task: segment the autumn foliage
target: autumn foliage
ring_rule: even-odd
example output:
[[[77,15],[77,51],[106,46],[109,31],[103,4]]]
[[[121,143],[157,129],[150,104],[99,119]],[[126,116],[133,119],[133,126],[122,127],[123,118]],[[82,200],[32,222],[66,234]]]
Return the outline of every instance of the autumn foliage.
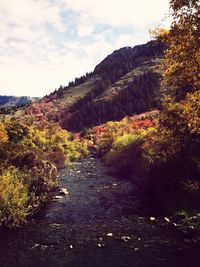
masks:
[[[195,0],[187,0],[183,1],[175,0],[170,1],[173,18],[173,22],[171,28],[167,34],[160,36],[167,45],[167,47],[162,65],[164,68],[163,82],[165,90],[163,93],[162,104],[162,111],[158,119],[158,123],[152,133],[148,135],[146,140],[143,145],[144,155],[147,161],[149,168],[149,192],[154,208],[157,204],[161,209],[173,208],[171,209],[192,207],[196,209],[199,205],[200,185],[199,174],[200,158],[199,159],[200,151],[199,149],[200,145],[200,93],[199,89],[200,73],[199,48],[200,38],[199,34],[200,30],[199,18],[200,10],[199,1]]]
[[[50,198],[52,189],[57,185],[57,168],[62,168],[71,160],[77,159],[83,155],[87,154],[87,146],[81,142],[77,142],[77,137],[66,131],[61,129],[57,124],[49,124],[43,119],[38,121],[34,121],[30,118],[18,120],[13,118],[0,122],[0,224],[11,227],[20,225],[26,221],[27,217],[36,212]]]

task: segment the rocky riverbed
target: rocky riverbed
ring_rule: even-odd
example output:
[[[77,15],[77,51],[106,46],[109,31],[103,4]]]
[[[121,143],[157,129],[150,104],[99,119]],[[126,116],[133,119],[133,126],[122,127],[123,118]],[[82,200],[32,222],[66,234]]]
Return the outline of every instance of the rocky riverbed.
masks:
[[[30,267],[35,266],[39,267],[43,266],[52,267],[58,266],[65,267],[101,267],[150,266],[191,267],[199,266],[200,258],[200,245],[189,238],[184,237],[175,227],[170,226],[167,219],[159,220],[153,217],[146,217],[138,215],[138,201],[136,195],[136,188],[132,182],[127,177],[118,177],[111,174],[110,170],[106,167],[97,159],[90,157],[77,162],[71,163],[68,167],[60,172],[59,179],[60,190],[38,218],[25,227],[13,230],[0,230],[0,267]]]

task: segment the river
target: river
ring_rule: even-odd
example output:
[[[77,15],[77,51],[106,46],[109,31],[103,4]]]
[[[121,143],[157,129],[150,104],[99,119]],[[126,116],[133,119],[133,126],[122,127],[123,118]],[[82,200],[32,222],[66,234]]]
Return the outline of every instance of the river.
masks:
[[[183,238],[180,234],[161,220],[155,220],[138,214],[136,210],[137,202],[136,189],[133,183],[125,177],[119,177],[111,174],[110,169],[106,167],[97,159],[89,157],[78,162],[71,163],[67,168],[62,170],[59,175],[59,184],[60,188],[68,189],[65,196],[57,195],[47,206],[40,216],[25,227],[13,230],[0,230],[0,267],[30,267],[34,266],[39,267],[58,267],[115,267],[137,266],[150,267],[160,266],[173,267],[192,267],[199,266],[200,262],[200,249],[198,245],[191,241]]]

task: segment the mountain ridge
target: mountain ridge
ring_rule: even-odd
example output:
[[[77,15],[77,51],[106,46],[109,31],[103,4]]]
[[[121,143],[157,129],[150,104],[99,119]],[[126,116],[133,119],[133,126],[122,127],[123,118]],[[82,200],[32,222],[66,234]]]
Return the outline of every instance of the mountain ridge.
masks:
[[[20,96],[18,97],[19,96],[4,95],[0,95],[0,109],[3,108],[15,107],[19,107],[25,105],[30,104],[40,99],[37,97]]]
[[[160,85],[160,79],[162,71],[159,64],[163,56],[165,45],[156,41],[151,41],[146,44],[133,47],[125,47],[115,51],[104,59],[95,67],[93,72],[89,73],[79,78],[76,78],[74,82],[70,82],[67,87],[62,86],[57,90],[46,96],[26,109],[26,114],[31,115],[45,116],[48,121],[56,121],[65,129],[73,131],[77,131],[103,123],[109,120],[118,120],[127,115],[144,112],[151,109],[156,108],[156,99]]]

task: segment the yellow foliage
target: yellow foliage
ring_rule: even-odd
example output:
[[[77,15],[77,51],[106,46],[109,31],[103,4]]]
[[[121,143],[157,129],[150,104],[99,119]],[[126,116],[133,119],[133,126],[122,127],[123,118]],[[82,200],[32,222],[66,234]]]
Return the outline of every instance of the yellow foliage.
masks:
[[[27,186],[24,184],[21,177],[22,175],[16,168],[12,167],[11,167],[6,170],[1,171],[0,176],[0,222],[8,226],[18,225],[24,222],[25,221],[29,210],[28,203],[29,199]]]
[[[200,131],[200,91],[196,91],[198,92],[188,94],[186,99],[180,103],[175,103],[171,98],[167,97],[164,99],[163,106],[163,111],[160,115],[158,124],[154,131],[148,134],[145,142],[143,147],[145,155],[151,164],[160,161],[164,162],[168,160],[178,153],[190,144],[190,150],[185,151],[186,155],[193,157],[198,157],[198,148],[200,145],[200,141],[199,137]]]
[[[5,126],[1,121],[0,123],[0,143],[6,142],[8,139],[7,130],[6,132]]]
[[[200,90],[192,94],[193,93],[188,94],[186,100],[184,108],[184,115],[187,121],[187,123],[191,133],[194,134],[199,134],[200,136]]]
[[[169,29],[162,27],[156,27],[152,29],[149,30],[151,31],[149,31],[151,36],[157,40],[165,41],[166,38],[169,33]]]
[[[76,136],[62,129],[56,124],[50,125],[44,121],[35,123],[29,120],[23,120],[11,119],[4,122],[0,122],[0,161],[0,222],[8,226],[16,226],[26,221],[27,214],[37,210],[48,199],[50,192],[56,184],[56,167],[61,168],[65,166],[68,161],[76,159],[88,153],[87,147],[87,143],[76,140]]]
[[[196,0],[188,1],[190,0],[183,1],[175,0],[171,0],[170,5],[173,10],[174,20],[172,24],[171,28],[169,32],[164,39],[167,45],[167,49],[165,51],[165,58],[163,64],[165,70],[164,75],[165,79],[164,81],[168,88],[171,87],[170,94],[174,96],[179,100],[184,98],[188,92],[193,92],[200,89],[200,62],[199,57],[200,51],[199,42],[200,44],[199,26],[200,28],[199,21],[200,10],[198,1]]]

